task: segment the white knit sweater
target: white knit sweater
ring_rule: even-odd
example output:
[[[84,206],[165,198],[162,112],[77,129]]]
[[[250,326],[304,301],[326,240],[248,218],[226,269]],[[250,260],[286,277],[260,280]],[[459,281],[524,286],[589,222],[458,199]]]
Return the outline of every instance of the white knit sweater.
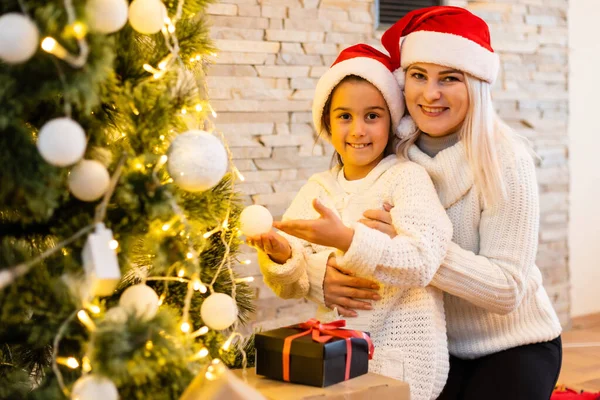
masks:
[[[513,347],[552,340],[561,333],[560,323],[544,288],[540,271],[535,264],[538,240],[539,220],[538,190],[533,159],[521,144],[500,148],[500,161],[507,192],[507,198],[490,208],[482,208],[482,199],[474,187],[473,175],[467,161],[463,143],[459,142],[431,158],[414,145],[409,150],[409,158],[426,169],[433,181],[441,201],[453,224],[453,239],[445,259],[431,282],[445,292],[444,297],[450,354],[467,359],[477,358]],[[326,264],[312,264],[309,272],[312,300],[323,304],[322,285]]]
[[[452,234],[451,224],[438,198],[431,180],[423,168],[409,161],[401,162],[393,155],[385,158],[364,179],[352,181],[345,180],[342,170],[337,169],[314,175],[300,191],[285,214],[283,219],[318,219],[318,214],[312,207],[312,199],[317,198],[326,206],[335,211],[345,224],[356,229],[352,243],[346,254],[342,254],[335,249],[311,244],[286,235],[292,246],[292,258],[282,265],[272,262],[264,252],[258,255],[265,282],[282,298],[301,297],[308,295],[308,272],[316,265],[324,265],[331,252],[337,254],[340,265],[353,271],[359,276],[369,277],[381,283],[381,300],[373,303],[373,311],[359,311],[359,318],[346,320],[349,328],[369,331],[375,345],[375,355],[369,366],[370,371],[406,381],[410,384],[412,400],[425,400],[437,398],[445,383],[449,365],[442,292],[432,286],[428,286],[446,253]],[[392,212],[393,224],[401,234],[393,239],[382,233],[355,222],[362,218],[362,213],[368,209],[381,208],[385,200],[395,206]],[[317,317],[322,320],[331,319],[331,310],[320,307]]]

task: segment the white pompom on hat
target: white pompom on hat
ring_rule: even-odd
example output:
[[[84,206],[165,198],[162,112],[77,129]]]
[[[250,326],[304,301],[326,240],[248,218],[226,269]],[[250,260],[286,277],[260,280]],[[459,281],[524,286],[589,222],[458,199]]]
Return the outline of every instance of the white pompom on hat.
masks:
[[[390,57],[370,46],[365,44],[357,44],[342,51],[332,65],[319,80],[316,87],[312,108],[313,122],[318,134],[321,134],[324,128],[321,122],[325,104],[335,88],[346,76],[355,75],[363,78],[375,86],[382,94],[388,106],[391,116],[392,129],[396,133],[405,110],[405,102],[399,86],[392,72],[395,68],[392,63]]]

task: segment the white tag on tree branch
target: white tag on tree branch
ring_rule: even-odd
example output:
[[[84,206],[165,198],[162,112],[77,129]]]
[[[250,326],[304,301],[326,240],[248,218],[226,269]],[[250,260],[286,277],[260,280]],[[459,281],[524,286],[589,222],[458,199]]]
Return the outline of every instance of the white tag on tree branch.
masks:
[[[113,241],[112,231],[106,228],[103,223],[97,223],[95,232],[90,234],[84,247],[82,255],[84,268],[89,286],[90,284],[91,295],[96,296],[107,296],[112,294],[121,278],[121,274],[115,250],[110,246]]]

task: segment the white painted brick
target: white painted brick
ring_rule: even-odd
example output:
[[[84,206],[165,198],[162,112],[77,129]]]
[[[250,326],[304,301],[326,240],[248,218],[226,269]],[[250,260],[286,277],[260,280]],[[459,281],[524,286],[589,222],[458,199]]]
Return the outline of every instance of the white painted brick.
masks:
[[[552,228],[547,228],[540,231],[540,240],[543,242],[563,240],[566,240],[568,235],[568,229],[566,224],[562,225],[556,225]]]
[[[543,225],[544,224],[567,224],[568,222],[568,213],[564,212],[559,212],[557,213],[549,213],[544,215],[541,220]]]
[[[236,160],[234,163],[236,167],[239,170],[244,173],[244,176],[249,172],[256,170],[256,166],[252,160],[244,159],[239,159],[241,160]]]
[[[332,65],[335,61],[337,58],[337,56],[335,55],[322,55],[324,65]]]
[[[349,21],[349,14],[346,10],[330,9],[324,9],[322,8],[318,10],[318,18],[320,19],[334,21]]]
[[[281,89],[291,89],[289,82],[289,80],[286,76],[285,78],[277,78],[277,87]]]
[[[216,100],[211,102],[213,108],[219,112],[226,112],[230,111],[241,112],[274,112],[283,111],[287,112],[292,111],[300,111],[309,110],[311,107],[311,101],[303,100],[240,100],[234,101]]]
[[[482,2],[474,2],[469,4],[467,8],[473,13],[481,11],[487,12],[498,13],[508,13],[513,9],[514,5],[506,3]]]
[[[269,170],[267,171],[249,171],[245,173],[244,172],[245,182],[251,182],[249,183],[258,182],[271,182],[279,180],[282,172],[275,170]]]
[[[238,14],[239,16],[252,17],[260,17],[261,15],[261,7],[258,5],[238,5]]]
[[[508,52],[517,53],[534,54],[538,50],[539,46],[538,42],[516,41],[506,41],[494,40],[493,43],[494,50],[498,52]]]
[[[268,26],[268,19],[266,18],[247,17],[235,16],[211,16],[210,19],[212,26],[226,27],[242,29],[266,29]]]
[[[320,170],[325,170],[329,168],[329,157],[320,157],[322,156],[312,157],[285,156],[285,158],[259,159],[255,160],[255,163],[259,169],[263,170],[282,169],[287,169],[294,168],[301,169],[308,168]],[[298,178],[304,178],[303,176]]]
[[[276,192],[296,192],[300,190],[300,188],[307,182],[304,180],[294,180],[292,181],[287,181],[275,182],[274,181],[273,186]]]
[[[304,19],[284,19],[284,29],[292,31],[304,31],[323,32],[331,30],[333,25],[332,21],[324,20],[319,20],[315,18],[308,21]]]
[[[308,42],[322,42],[325,35],[323,32],[290,31],[282,30],[271,29],[267,29],[266,34],[267,40],[273,41],[290,42],[299,42],[303,43]]]
[[[291,118],[291,122],[294,123],[300,123],[304,122],[307,123],[311,123],[312,121],[312,116],[311,112],[293,112]]]
[[[311,68],[309,76],[315,78],[320,78],[329,68],[329,66],[316,66]]]
[[[274,100],[278,99],[283,100],[291,99],[294,91],[291,89],[260,89],[236,89],[232,90],[234,99],[262,100]]]
[[[229,40],[215,40],[214,43],[217,48],[221,51],[240,52],[267,53],[275,53],[279,52],[280,48],[280,43],[274,42],[253,41]]]
[[[258,182],[253,183],[249,183],[244,182],[244,183],[236,183],[236,189],[248,195],[264,194],[273,193],[273,189],[270,183]]]
[[[306,54],[332,55],[338,55],[339,51],[335,43],[306,43],[302,45]]]
[[[344,10],[351,11],[351,12],[356,11],[369,11],[371,4],[366,2],[362,2],[345,0],[321,0],[320,6],[322,9],[329,8]]]
[[[235,39],[240,40],[245,40],[262,41],[264,34],[264,30],[260,29],[240,29],[224,27],[212,27],[210,31],[212,39],[226,39],[231,40]]]
[[[238,6],[234,4],[223,4],[215,3],[213,4],[207,4],[205,9],[205,13],[211,15],[223,15],[234,16],[238,14]]]
[[[317,8],[319,4],[320,0],[301,0],[303,7],[307,9],[312,8]]]
[[[217,76],[236,77],[255,77],[258,75],[254,67],[249,65],[221,64],[216,64],[209,67],[207,75],[215,77]]]
[[[318,79],[302,77],[295,77],[297,78],[292,78],[290,84],[291,88],[296,89],[310,89],[314,90],[316,86]]]
[[[312,124],[308,123],[292,123],[290,126],[290,130],[292,135],[308,136],[312,136],[314,135],[314,131],[312,127]],[[312,119],[308,122],[312,122]]]
[[[366,38],[366,34],[352,33],[328,32],[325,37],[325,42],[328,43],[345,43],[343,44],[364,42]]]
[[[337,32],[348,33],[357,33],[368,34],[373,32],[373,23],[360,23],[349,21],[334,21],[333,24],[333,31]]]
[[[279,123],[281,124],[276,124],[275,131],[277,135],[289,135],[290,133],[290,131],[289,124],[285,123]]]
[[[261,136],[261,142],[267,147],[274,147],[293,146],[306,145],[311,143],[313,141],[309,138],[306,138],[301,136],[289,135],[272,135],[270,136]]]
[[[541,185],[557,183],[560,184],[567,184],[569,181],[569,172],[567,166],[556,166],[554,167],[550,167],[539,169],[538,168],[537,173],[538,183]]]
[[[306,66],[257,66],[256,68],[259,76],[264,77],[271,77],[280,78],[284,77],[288,78],[297,77],[304,77],[308,76],[309,71],[310,67]]]
[[[284,193],[276,193],[252,196],[253,201],[257,204],[264,205],[273,205],[280,204],[289,205],[294,198],[297,193],[291,192]]]
[[[299,90],[294,90],[293,94],[291,95],[291,99],[298,100],[300,100],[305,99],[310,100],[314,98],[314,93],[315,93],[314,89],[301,89]]]
[[[564,211],[568,211],[568,193],[541,193],[540,196],[540,211],[542,214],[548,212]]]
[[[258,0],[220,0],[220,3],[226,3],[242,5],[254,5],[258,4]]]
[[[349,13],[350,21],[358,23],[368,23],[373,24],[374,20],[372,15],[371,12],[363,11],[356,11]]]
[[[298,0],[260,0],[261,5],[269,5],[284,6],[292,8],[300,8],[302,3]]]
[[[525,18],[526,23],[531,25],[546,26],[557,26],[559,21],[558,17],[547,15],[526,15]]]
[[[322,147],[314,143],[310,144],[312,145],[300,146],[298,153],[298,155],[303,156],[321,156],[323,155],[323,151]]]
[[[284,169],[286,170],[281,170],[281,173],[280,180],[295,180],[297,177],[297,170],[293,169]]]
[[[257,135],[266,135],[273,134],[275,123],[244,123],[224,124],[220,123],[216,126],[223,132],[229,135],[244,135],[248,136]]]
[[[210,99],[232,99],[233,97],[232,91],[230,89],[222,88],[209,88],[208,94]]]
[[[217,57],[215,59],[215,64],[235,64],[240,65],[244,64],[249,65],[260,65],[264,64],[267,58],[268,54],[264,53],[258,53],[236,52],[219,52]]]
[[[207,84],[209,88],[218,88],[241,89],[278,89],[278,81],[271,77],[246,77],[224,76],[207,76]],[[259,68],[269,68],[267,67],[256,67]]]
[[[305,24],[309,22],[311,24],[317,21],[318,15],[318,10],[315,8],[292,8],[294,9],[289,9],[288,18],[295,20],[304,20]]]
[[[261,159],[268,159],[271,154],[271,149],[263,147],[229,147],[232,153],[233,159],[256,159],[255,163]]]
[[[536,81],[549,82],[558,82],[562,83],[566,82],[567,78],[566,73],[558,72],[533,72],[532,75],[532,79]]]
[[[305,52],[301,44],[297,43],[282,43],[281,46],[281,53],[296,54],[305,54]]]
[[[282,18],[282,19],[287,17],[287,7],[283,5],[262,5],[261,8],[261,15],[262,17],[271,18]]]
[[[283,19],[279,18],[271,18],[269,21],[269,29],[278,30],[282,30],[283,28]]]
[[[318,65],[322,64],[322,58],[318,55],[294,54],[289,54],[281,53],[277,55],[277,59],[276,64],[279,65]]]
[[[279,112],[275,113],[271,112],[242,113],[236,112],[220,112],[218,119],[220,124],[235,124],[246,123],[250,124],[257,123],[274,123],[289,122],[289,114],[285,112]]]

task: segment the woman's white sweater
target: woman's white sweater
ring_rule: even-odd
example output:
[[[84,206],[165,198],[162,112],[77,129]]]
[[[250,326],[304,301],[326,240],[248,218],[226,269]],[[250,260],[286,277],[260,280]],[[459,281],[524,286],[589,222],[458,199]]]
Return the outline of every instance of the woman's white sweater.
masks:
[[[448,351],[441,291],[429,285],[445,254],[452,235],[451,224],[438,198],[431,180],[423,168],[409,161],[401,162],[394,155],[384,158],[365,178],[348,182],[339,169],[317,174],[309,179],[284,215],[284,219],[315,219],[319,216],[312,206],[312,199],[317,198],[326,206],[335,211],[345,224],[356,229],[352,243],[346,254],[342,254],[335,249],[311,244],[286,235],[292,246],[292,258],[282,265],[272,262],[265,253],[259,253],[259,260],[265,281],[280,297],[305,297],[308,293],[308,272],[316,265],[324,265],[331,253],[337,254],[339,264],[360,276],[368,277],[381,283],[381,300],[373,303],[373,311],[359,311],[359,318],[346,320],[349,328],[369,331],[375,345],[375,355],[369,366],[370,371],[406,381],[410,384],[412,400],[436,399],[444,386],[448,371]],[[385,200],[394,205],[392,213],[393,224],[401,234],[393,239],[382,233],[357,222],[368,209],[381,208]],[[331,319],[331,311],[321,306],[316,317],[322,320]]]
[[[441,201],[453,224],[453,239],[446,256],[431,283],[445,292],[444,297],[450,354],[465,359],[473,359],[518,346],[552,340],[561,333],[561,326],[547,294],[542,285],[542,276],[535,262],[538,241],[539,219],[538,187],[532,157],[522,144],[506,145],[500,148],[500,159],[507,197],[489,208],[483,206],[482,198],[474,186],[474,178],[468,163],[463,142],[458,143],[441,151],[433,159],[413,145],[409,150],[409,158],[426,169],[432,179]],[[324,263],[310,265],[310,298],[320,304],[324,303],[322,289],[325,267]]]

